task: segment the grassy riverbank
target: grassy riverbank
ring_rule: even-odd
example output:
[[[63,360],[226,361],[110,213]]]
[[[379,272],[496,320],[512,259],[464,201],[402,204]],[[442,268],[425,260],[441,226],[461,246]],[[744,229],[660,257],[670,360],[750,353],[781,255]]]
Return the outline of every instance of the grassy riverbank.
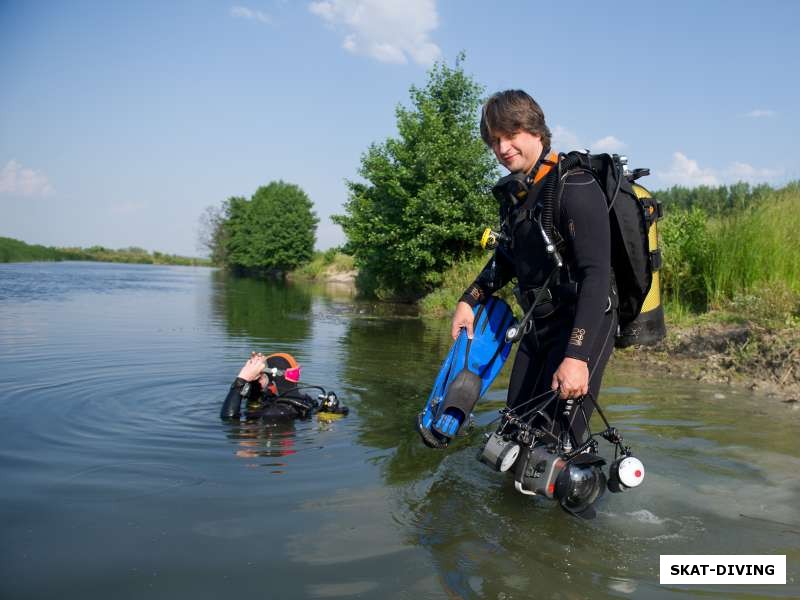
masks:
[[[658,224],[664,263],[661,273],[662,301],[667,321],[668,337],[654,348],[624,350],[615,354],[622,360],[645,361],[674,374],[704,381],[742,384],[767,391],[787,402],[800,402],[800,244],[796,241],[800,228],[800,184],[794,183],[776,191],[760,187],[734,201],[699,204],[683,190],[665,194],[667,216]],[[420,300],[420,313],[426,316],[442,316],[451,314],[456,301],[488,259],[489,253],[480,253],[459,262],[442,275],[443,285]],[[722,193],[700,189],[699,196],[704,193],[720,197]],[[722,191],[731,196],[734,188]]]
[[[15,239],[0,236],[0,263],[46,261],[61,261],[68,260],[144,264],[160,264],[194,266],[212,266],[211,261],[207,259],[182,256],[155,251],[151,253],[142,248],[134,247],[118,249],[111,249],[100,246],[94,246],[87,248],[74,247],[70,248],[60,248],[38,245],[31,245]]]
[[[353,282],[356,275],[353,257],[343,253],[336,247],[323,252],[315,252],[310,262],[288,273],[288,278],[293,279],[311,281],[320,281]]]

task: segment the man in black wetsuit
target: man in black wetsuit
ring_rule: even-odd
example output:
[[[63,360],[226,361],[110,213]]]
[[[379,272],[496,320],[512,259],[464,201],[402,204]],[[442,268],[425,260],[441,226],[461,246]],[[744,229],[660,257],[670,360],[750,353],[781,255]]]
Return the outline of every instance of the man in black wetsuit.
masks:
[[[542,192],[549,178],[558,178],[557,155],[550,151],[551,135],[540,106],[527,94],[519,90],[508,90],[493,95],[484,106],[480,127],[483,140],[491,147],[499,162],[512,173],[526,176],[527,198],[517,204],[506,202],[499,207],[507,235],[483,270],[462,296],[452,320],[452,334],[455,339],[463,326],[472,338],[473,308],[516,277],[524,309],[538,299],[533,314],[533,328],[522,338],[511,376],[507,403],[521,417],[543,424],[555,420],[557,430],[567,429],[562,414],[556,414],[556,402],[552,402],[540,414],[530,412],[555,389],[566,402],[559,403],[558,411],[573,410],[567,416],[574,443],[582,441],[594,405],[591,399],[597,398],[604,369],[613,349],[614,335],[617,326],[616,293],[612,285],[610,234],[605,196],[592,176],[582,173],[571,174],[561,184],[559,232],[563,241],[564,267],[554,272],[554,262],[546,250],[540,224],[542,212]],[[584,396],[585,415],[576,409],[574,400]]]
[[[299,366],[289,354],[276,354],[268,356],[253,352],[232,384],[221,408],[220,417],[224,420],[238,421],[241,417],[242,401],[245,401],[245,419],[252,420],[261,419],[267,421],[287,421],[299,418],[304,419],[316,412],[325,412],[331,414],[347,414],[348,408],[340,405],[334,393],[327,393],[317,386],[302,386],[302,389],[315,388],[323,392],[322,403],[305,394],[298,388],[299,378]],[[265,372],[268,367],[281,370],[269,379]]]

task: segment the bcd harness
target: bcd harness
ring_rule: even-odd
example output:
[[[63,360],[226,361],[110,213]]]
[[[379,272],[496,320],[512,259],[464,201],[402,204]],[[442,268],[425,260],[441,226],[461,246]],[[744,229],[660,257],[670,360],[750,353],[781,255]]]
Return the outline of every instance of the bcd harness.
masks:
[[[649,169],[638,169],[627,175],[624,170],[625,159],[617,155],[571,152],[567,154],[545,151],[528,174],[513,173],[500,179],[492,190],[500,205],[502,223],[499,241],[514,250],[514,229],[526,219],[538,227],[547,253],[554,263],[554,268],[541,287],[521,292],[520,302],[526,312],[518,327],[509,330],[508,341],[517,341],[531,329],[535,308],[542,302],[577,298],[578,286],[570,272],[571,252],[560,230],[560,207],[566,178],[579,173],[588,174],[597,182],[606,199],[611,237],[612,288],[609,298],[609,309],[612,295],[617,294],[620,322],[623,326],[636,318],[651,287],[653,274],[661,265],[660,250],[650,251],[648,237],[649,226],[662,216],[661,203],[651,198],[639,199],[631,186],[633,181],[649,173]],[[535,198],[529,200],[529,190],[541,181],[542,188]]]

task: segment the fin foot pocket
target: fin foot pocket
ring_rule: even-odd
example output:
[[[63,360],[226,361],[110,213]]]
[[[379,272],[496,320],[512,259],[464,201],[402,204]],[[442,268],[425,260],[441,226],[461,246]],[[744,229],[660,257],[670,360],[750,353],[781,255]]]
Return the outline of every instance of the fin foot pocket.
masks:
[[[442,440],[435,435],[432,431],[424,426],[422,420],[422,416],[421,414],[417,416],[417,429],[423,442],[428,447],[436,449],[442,449],[446,448],[448,444],[448,440]]]

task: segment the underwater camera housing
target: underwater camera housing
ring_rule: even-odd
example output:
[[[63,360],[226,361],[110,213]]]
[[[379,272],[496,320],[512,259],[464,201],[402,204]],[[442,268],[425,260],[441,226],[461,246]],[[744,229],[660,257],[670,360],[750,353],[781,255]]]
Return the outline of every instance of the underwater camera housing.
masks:
[[[608,462],[597,454],[598,443],[593,434],[577,447],[573,447],[571,437],[565,434],[560,437],[524,422],[514,416],[510,409],[501,412],[503,418],[496,431],[486,436],[486,442],[476,458],[499,472],[513,472],[515,489],[524,495],[541,496],[557,501],[564,510],[578,517],[590,519],[596,516],[594,505],[603,495],[606,489],[612,492],[619,492],[639,486],[643,480],[645,471],[643,463],[631,454],[630,448],[622,445],[622,437],[616,429],[610,426],[598,434],[616,447],[615,458],[609,469],[608,478],[603,468]]]
[[[568,457],[555,449],[542,444],[525,450],[517,463],[515,471],[515,488],[520,492],[527,495],[538,495],[557,500],[564,509],[577,516],[590,519],[595,516],[594,504],[604,493],[606,486],[606,477],[602,469],[606,462],[603,458],[593,453],[579,454],[572,457]]]

